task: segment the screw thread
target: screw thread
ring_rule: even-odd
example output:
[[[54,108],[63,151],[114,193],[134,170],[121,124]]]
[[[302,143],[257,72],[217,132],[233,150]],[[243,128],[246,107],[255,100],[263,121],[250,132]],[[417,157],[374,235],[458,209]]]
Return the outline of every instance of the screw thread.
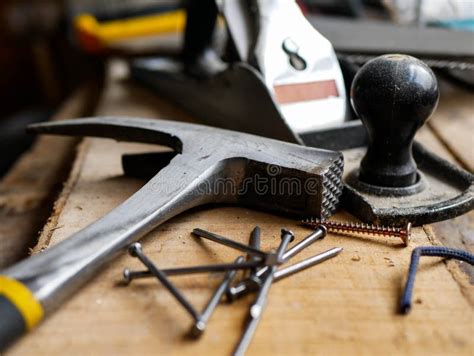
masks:
[[[409,222],[406,227],[397,227],[360,223],[348,222],[324,220],[310,218],[302,221],[303,225],[315,228],[319,225],[323,225],[331,232],[346,232],[368,234],[391,237],[400,237],[405,245],[409,245],[411,225]]]

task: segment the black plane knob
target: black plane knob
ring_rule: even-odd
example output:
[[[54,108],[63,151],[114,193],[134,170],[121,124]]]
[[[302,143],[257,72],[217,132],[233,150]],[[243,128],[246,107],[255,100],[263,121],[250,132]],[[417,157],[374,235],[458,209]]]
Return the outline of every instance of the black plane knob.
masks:
[[[426,122],[437,106],[439,95],[437,80],[431,69],[421,61],[411,56],[395,54],[391,54],[378,57],[366,63],[359,71],[355,77],[351,88],[351,100],[353,108],[367,129],[369,138],[369,143],[367,152],[361,163],[359,177],[362,182],[381,187],[407,187],[417,183],[417,167],[412,155],[412,148],[413,140],[417,130]]]

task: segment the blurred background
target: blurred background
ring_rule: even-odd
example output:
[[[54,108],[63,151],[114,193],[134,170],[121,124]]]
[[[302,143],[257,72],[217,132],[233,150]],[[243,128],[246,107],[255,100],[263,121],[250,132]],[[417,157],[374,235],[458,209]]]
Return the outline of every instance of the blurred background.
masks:
[[[139,55],[145,53],[162,53],[179,54],[185,18],[182,10],[183,2],[179,0],[3,0],[0,4],[0,127],[0,176],[4,175],[23,151],[27,150],[33,138],[24,134],[24,126],[31,122],[48,120],[71,93],[92,76],[100,75],[105,61],[110,57]],[[388,30],[394,34],[403,27],[442,27],[460,31],[473,31],[474,6],[471,0],[299,0],[298,2],[305,14],[319,18],[337,19],[332,27],[325,22],[318,28],[318,20],[311,21],[334,45],[336,51],[340,50],[338,41],[346,23],[337,23],[339,19],[365,24],[369,21],[393,25]],[[380,42],[383,35],[376,36],[375,30],[361,26],[359,36],[356,30],[350,30],[353,37],[369,44]],[[469,49],[465,42],[459,44],[460,51]],[[364,37],[367,31],[373,34],[374,38]],[[360,53],[353,49],[354,54],[368,54],[361,49]],[[447,53],[448,60],[457,54]],[[380,48],[381,53],[385,52],[387,48]],[[460,79],[467,79],[464,72]]]

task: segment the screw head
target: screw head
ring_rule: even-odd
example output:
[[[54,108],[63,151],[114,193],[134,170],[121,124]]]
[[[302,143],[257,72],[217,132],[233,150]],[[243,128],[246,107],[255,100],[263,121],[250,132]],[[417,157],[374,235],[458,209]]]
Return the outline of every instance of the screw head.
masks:
[[[202,335],[206,328],[206,323],[201,320],[198,320],[193,326],[191,330],[191,336],[195,337],[196,338],[200,337]]]
[[[256,319],[259,318],[262,312],[262,307],[259,305],[253,305],[250,310],[250,314],[252,318]]]
[[[246,279],[235,286],[229,287],[226,292],[226,297],[228,302],[232,302],[237,299],[246,294],[258,290],[261,286],[262,282],[260,278],[256,276],[252,275]]]
[[[281,237],[283,240],[283,237],[287,235],[291,235],[290,243],[291,242],[295,241],[294,240],[294,234],[291,230],[285,229],[281,229]]]
[[[411,240],[411,230],[412,226],[411,222],[408,222],[407,224],[405,233],[406,233],[402,238],[405,246],[409,246],[408,245]]]
[[[142,247],[140,243],[136,242],[136,243],[131,244],[128,249],[129,254],[133,257],[137,257],[137,251],[138,253],[142,251]]]
[[[225,292],[227,302],[231,303],[232,302],[236,299],[237,299],[237,288],[232,286],[228,288],[227,287],[226,294]]]
[[[322,235],[321,239],[325,238],[328,232],[328,230],[326,226],[322,223],[316,228],[322,230],[323,234],[323,237]]]
[[[126,268],[123,271],[123,282],[127,285],[131,282],[132,278],[131,277],[131,273],[130,269]]]

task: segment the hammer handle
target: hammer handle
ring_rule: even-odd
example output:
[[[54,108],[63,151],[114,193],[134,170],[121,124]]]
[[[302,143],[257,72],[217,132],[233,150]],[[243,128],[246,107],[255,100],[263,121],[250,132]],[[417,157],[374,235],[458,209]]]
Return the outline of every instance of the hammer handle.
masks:
[[[0,350],[5,348],[21,335],[35,326],[43,317],[44,312],[41,305],[26,286],[19,281],[2,276],[0,278]]]
[[[137,240],[165,221],[188,209],[206,202],[206,196],[198,193],[193,187],[219,174],[219,165],[215,166],[211,169],[206,165],[202,164],[191,171],[187,166],[189,159],[181,155],[129,199],[99,220],[65,240],[0,272],[0,348],[5,348],[14,338],[31,329],[47,314],[56,309],[87,281],[99,273],[103,266],[117,256],[131,243]]]

